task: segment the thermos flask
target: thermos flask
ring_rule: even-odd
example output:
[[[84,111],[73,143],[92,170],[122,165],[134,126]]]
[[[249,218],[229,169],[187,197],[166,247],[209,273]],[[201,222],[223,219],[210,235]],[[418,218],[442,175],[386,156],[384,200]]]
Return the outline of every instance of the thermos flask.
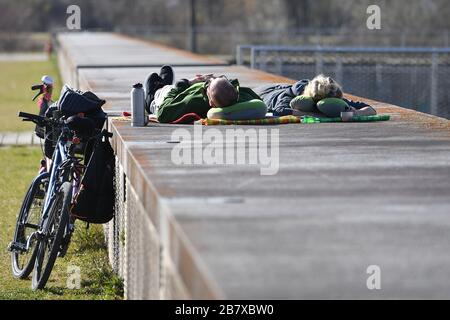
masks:
[[[134,85],[131,94],[132,116],[132,127],[143,127],[147,125],[145,110],[145,97],[143,85],[139,83]]]

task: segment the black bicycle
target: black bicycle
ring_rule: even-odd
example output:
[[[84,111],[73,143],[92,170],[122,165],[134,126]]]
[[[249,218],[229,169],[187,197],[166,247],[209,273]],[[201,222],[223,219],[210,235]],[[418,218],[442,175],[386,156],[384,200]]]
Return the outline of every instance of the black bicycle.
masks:
[[[25,280],[33,271],[32,284],[32,290],[43,289],[48,281],[57,257],[61,257],[66,254],[74,228],[74,219],[71,219],[70,212],[73,199],[79,189],[82,176],[85,169],[83,162],[84,158],[79,151],[81,142],[80,136],[95,139],[100,139],[111,136],[105,131],[101,132],[95,128],[95,123],[89,118],[72,117],[68,118],[60,116],[59,111],[55,111],[51,118],[20,112],[19,116],[25,121],[30,121],[41,127],[50,128],[48,135],[58,138],[54,142],[55,149],[51,163],[50,171],[42,170],[32,182],[24,199],[17,221],[13,240],[8,247],[11,252],[13,276]]]

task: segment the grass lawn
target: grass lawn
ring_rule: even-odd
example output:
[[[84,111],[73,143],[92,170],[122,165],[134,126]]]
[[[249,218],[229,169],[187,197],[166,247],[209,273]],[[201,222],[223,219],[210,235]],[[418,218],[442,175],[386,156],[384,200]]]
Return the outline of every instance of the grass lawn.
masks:
[[[32,292],[31,287],[31,280],[17,280],[12,277],[10,255],[6,248],[12,239],[18,212],[23,197],[30,183],[37,172],[42,154],[40,149],[36,148],[16,147],[12,148],[0,148],[0,166],[2,170],[0,177],[0,207],[2,211],[0,215],[0,299],[80,299],[84,300],[105,299],[121,299],[123,295],[123,286],[121,280],[113,274],[109,264],[104,242],[102,226],[93,226],[87,231],[84,223],[77,222],[76,230],[67,257],[57,260],[46,289],[39,292]],[[82,281],[80,290],[69,290],[66,285],[68,276],[67,271],[68,266],[78,266],[81,270]]]
[[[18,111],[22,111],[37,114],[39,111],[36,102],[32,102],[31,100],[37,92],[33,93],[30,89],[33,84],[39,84],[43,74],[51,75],[54,79],[56,84],[53,96],[53,100],[57,99],[61,90],[61,82],[55,58],[51,60],[43,62],[35,62],[31,61],[27,62],[0,62],[0,68],[2,76],[0,79],[0,108],[1,112],[0,123],[0,131],[31,131],[35,127],[29,123],[23,123],[17,116]]]

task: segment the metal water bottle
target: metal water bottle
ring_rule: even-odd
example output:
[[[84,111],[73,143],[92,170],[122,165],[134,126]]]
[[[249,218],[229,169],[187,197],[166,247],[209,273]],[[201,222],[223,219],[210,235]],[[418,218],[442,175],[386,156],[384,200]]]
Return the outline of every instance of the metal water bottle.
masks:
[[[145,112],[145,97],[143,85],[139,83],[134,85],[131,94],[132,116],[132,127],[143,127],[147,124]]]

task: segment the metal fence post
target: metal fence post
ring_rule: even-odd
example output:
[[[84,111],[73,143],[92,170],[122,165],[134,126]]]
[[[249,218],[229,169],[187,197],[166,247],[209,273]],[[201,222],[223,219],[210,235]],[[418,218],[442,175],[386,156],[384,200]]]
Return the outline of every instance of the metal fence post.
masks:
[[[261,70],[268,72],[267,71],[267,53],[266,51],[262,51],[258,56],[259,57],[258,61],[258,69]]]
[[[339,56],[337,59],[335,74],[336,72],[336,79],[338,83],[342,84],[343,82],[343,66],[341,57]]]
[[[242,48],[241,45],[238,45],[236,51],[236,63],[237,65],[241,65],[243,64],[242,57],[242,51],[241,53]]]
[[[437,88],[438,84],[438,69],[439,59],[438,52],[437,54],[436,52],[432,54],[431,76],[431,82],[430,89],[431,89],[430,96],[430,113],[433,115],[438,115],[438,92]]]
[[[406,36],[405,32],[402,32],[401,35],[401,47],[406,47]]]
[[[319,51],[315,53],[316,59],[316,75],[318,75],[322,73],[323,71],[323,60],[322,53]]]
[[[382,70],[383,66],[379,63],[377,62],[375,69],[376,69],[376,93],[377,99],[381,99],[383,91],[383,87]]]
[[[279,75],[283,75],[283,65],[281,57],[280,58],[279,54],[276,60],[276,68]]]
[[[251,69],[256,69],[256,49],[255,47],[251,47]]]

